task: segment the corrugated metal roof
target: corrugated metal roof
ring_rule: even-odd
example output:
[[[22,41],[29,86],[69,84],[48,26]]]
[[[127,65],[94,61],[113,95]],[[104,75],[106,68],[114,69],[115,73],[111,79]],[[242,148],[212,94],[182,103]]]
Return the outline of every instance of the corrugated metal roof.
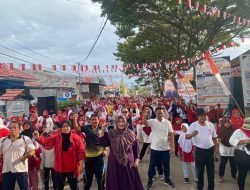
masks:
[[[12,100],[19,95],[24,92],[24,90],[18,89],[13,89],[11,90],[7,90],[6,93],[1,96],[0,95],[0,100]]]
[[[240,66],[240,56],[247,54],[250,54],[250,50],[247,51],[233,59],[232,61],[231,59],[231,67],[235,67]]]
[[[12,69],[9,68],[7,64],[1,63],[0,64],[0,78],[8,78],[12,79],[11,78],[27,80],[37,80],[37,78],[31,75],[19,70],[14,68]]]

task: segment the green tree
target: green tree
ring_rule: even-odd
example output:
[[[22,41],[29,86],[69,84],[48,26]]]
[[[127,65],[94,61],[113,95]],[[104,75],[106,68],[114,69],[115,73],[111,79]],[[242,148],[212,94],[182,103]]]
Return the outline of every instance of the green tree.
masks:
[[[156,82],[161,95],[163,95],[163,84],[166,79],[171,79],[176,86],[176,70],[189,70],[192,66],[195,74],[195,62],[191,61],[187,63],[176,65],[166,65],[165,62],[193,57],[198,53],[214,49],[222,45],[230,42],[234,42],[235,37],[245,35],[249,32],[246,27],[234,24],[231,17],[225,20],[222,13],[225,11],[230,14],[242,17],[250,15],[246,9],[249,5],[250,0],[234,0],[220,1],[200,0],[200,4],[205,3],[206,5],[219,7],[221,11],[220,17],[214,16],[210,16],[209,13],[205,14],[201,14],[201,12],[186,9],[185,0],[183,6],[178,6],[176,0],[170,1],[160,0],[156,1],[148,0],[93,0],[93,1],[102,3],[102,14],[107,16],[113,25],[116,26],[116,33],[124,40],[118,44],[115,56],[124,63],[124,66],[131,64],[136,66],[128,69],[125,74],[139,74],[138,82],[145,85]],[[150,67],[146,69],[141,69],[144,63],[157,63],[157,67]],[[113,5],[115,6],[111,11],[110,7]],[[192,82],[195,85],[195,76]],[[137,69],[137,65],[140,67]]]
[[[120,84],[120,91],[121,91],[123,96],[125,96],[127,93],[127,89],[125,84],[124,83],[123,79],[121,79]]]

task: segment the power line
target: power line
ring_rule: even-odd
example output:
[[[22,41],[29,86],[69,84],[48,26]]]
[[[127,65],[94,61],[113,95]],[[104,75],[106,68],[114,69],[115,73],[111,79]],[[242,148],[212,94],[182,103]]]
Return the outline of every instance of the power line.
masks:
[[[109,17],[108,15],[100,31],[99,30],[99,34],[98,34],[96,39],[93,44],[89,52],[85,58],[79,63],[84,63],[88,58],[91,54],[97,43],[106,25],[109,18]],[[113,0],[113,4],[111,4],[111,7],[109,12],[112,12],[114,8],[117,1],[118,0]]]
[[[10,48],[0,44],[1,47],[10,51],[12,51],[16,53],[31,59],[35,59],[41,62],[42,61],[43,63],[43,60],[39,59],[35,57],[32,57],[26,54],[22,53]]]
[[[15,44],[10,46],[15,47],[14,45],[16,45],[32,53],[40,56],[41,57],[51,60],[55,60],[57,62],[59,61],[55,59],[41,53],[31,49],[21,44],[6,37],[2,35],[0,35],[0,39],[10,44]]]

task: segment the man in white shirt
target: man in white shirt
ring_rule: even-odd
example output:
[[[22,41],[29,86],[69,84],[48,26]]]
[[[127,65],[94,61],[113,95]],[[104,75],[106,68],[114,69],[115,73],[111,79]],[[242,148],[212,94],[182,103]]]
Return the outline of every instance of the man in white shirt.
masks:
[[[217,153],[217,136],[216,131],[214,125],[206,120],[206,113],[204,109],[200,108],[197,109],[198,121],[195,122],[191,124],[186,135],[186,139],[192,139],[193,143],[196,148],[195,149],[195,163],[197,171],[198,179],[197,184],[197,188],[198,190],[202,190],[204,186],[204,170],[206,165],[208,180],[208,190],[214,190],[214,155],[216,151]]]
[[[0,139],[0,151],[3,156],[3,171],[2,169],[3,177],[3,189],[10,190],[14,190],[16,181],[17,180],[20,189],[23,190],[29,190],[28,179],[28,161],[27,159],[35,154],[35,147],[29,137],[23,136],[19,133],[21,128],[18,122],[12,122],[10,125],[10,136],[8,137],[4,137]]]
[[[153,178],[156,173],[155,168],[159,162],[162,162],[164,169],[165,180],[165,184],[169,186],[170,187],[174,187],[174,185],[170,179],[170,153],[168,152],[174,153],[174,139],[172,126],[170,122],[163,117],[163,112],[164,112],[162,107],[157,107],[155,110],[156,114],[156,118],[154,119],[147,120],[147,116],[150,110],[151,109],[146,109],[143,118],[143,124],[150,127],[152,131],[150,135],[151,144],[150,149],[151,147],[150,161],[148,173],[148,180],[147,189],[150,190],[152,189],[153,182]]]

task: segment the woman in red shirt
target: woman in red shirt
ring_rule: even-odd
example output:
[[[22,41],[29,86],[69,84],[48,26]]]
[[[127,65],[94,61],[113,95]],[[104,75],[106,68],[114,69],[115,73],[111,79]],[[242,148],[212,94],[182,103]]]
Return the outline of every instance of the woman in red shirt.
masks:
[[[244,121],[243,117],[242,117],[239,109],[235,109],[232,111],[231,118],[232,126],[234,130],[240,129],[242,126],[244,122]]]
[[[70,186],[71,190],[78,190],[77,180],[78,174],[83,172],[83,167],[85,156],[85,147],[82,140],[75,131],[71,130],[71,126],[72,126],[70,121],[62,121],[62,130],[57,133],[51,137],[46,138],[39,136],[38,132],[35,132],[36,136],[36,141],[40,144],[44,146],[51,146],[55,148],[55,157],[54,161],[55,177],[57,190],[63,190],[64,188],[66,177]]]
[[[189,107],[189,108],[186,109],[187,114],[188,118],[188,123],[189,125],[194,122],[197,121],[197,116],[195,108],[192,103]]]

